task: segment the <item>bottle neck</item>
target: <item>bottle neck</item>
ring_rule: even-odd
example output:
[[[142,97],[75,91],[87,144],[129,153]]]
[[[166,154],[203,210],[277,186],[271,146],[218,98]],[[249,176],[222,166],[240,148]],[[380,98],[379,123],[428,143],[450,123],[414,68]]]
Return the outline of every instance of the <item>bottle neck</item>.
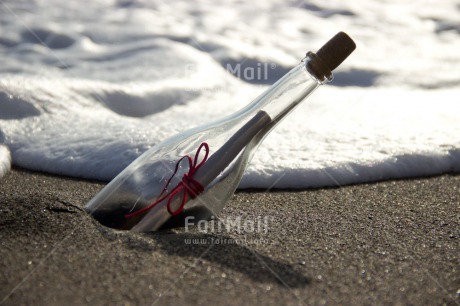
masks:
[[[309,52],[306,57],[302,60],[300,64],[295,67],[251,103],[249,106],[255,110],[262,110],[266,112],[273,121],[279,121],[290,112],[316,89],[321,85],[332,80],[332,72],[326,68],[319,58],[314,53]]]
[[[305,61],[305,65],[307,70],[310,74],[313,77],[319,82],[322,84],[332,81],[333,77],[332,71],[328,68],[321,58],[316,54],[310,51],[306,54],[306,56],[302,61],[306,60]]]

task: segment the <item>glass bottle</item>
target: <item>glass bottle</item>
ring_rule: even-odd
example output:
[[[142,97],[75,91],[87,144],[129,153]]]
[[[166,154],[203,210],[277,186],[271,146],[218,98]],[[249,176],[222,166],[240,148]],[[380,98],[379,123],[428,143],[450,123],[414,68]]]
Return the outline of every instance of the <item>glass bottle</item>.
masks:
[[[151,148],[132,163],[97,194],[85,207],[86,211],[104,225],[114,228],[142,232],[174,227],[183,226],[186,218],[195,222],[208,219],[218,214],[235,191],[247,167],[259,145],[271,130],[319,86],[333,80],[332,71],[355,50],[355,44],[347,34],[340,32],[324,45],[317,53],[309,52],[300,63],[248,105],[235,113],[220,120],[184,132],[165,140]]]

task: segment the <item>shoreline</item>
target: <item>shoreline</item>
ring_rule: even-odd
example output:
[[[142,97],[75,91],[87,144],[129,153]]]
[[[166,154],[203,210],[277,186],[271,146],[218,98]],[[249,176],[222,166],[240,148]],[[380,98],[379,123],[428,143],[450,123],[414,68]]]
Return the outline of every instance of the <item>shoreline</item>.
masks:
[[[306,190],[278,190],[266,193],[255,190],[238,190],[219,217],[246,221],[271,216],[266,230],[239,233],[235,227],[227,231],[209,231],[203,234],[197,227],[140,234],[109,229],[99,224],[82,210],[83,205],[103,187],[105,183],[56,176],[13,168],[0,182],[1,228],[1,281],[0,298],[6,305],[21,304],[153,304],[188,304],[219,303],[224,305],[261,303],[270,305],[383,304],[454,305],[460,303],[459,249],[460,205],[460,175],[452,175]]]

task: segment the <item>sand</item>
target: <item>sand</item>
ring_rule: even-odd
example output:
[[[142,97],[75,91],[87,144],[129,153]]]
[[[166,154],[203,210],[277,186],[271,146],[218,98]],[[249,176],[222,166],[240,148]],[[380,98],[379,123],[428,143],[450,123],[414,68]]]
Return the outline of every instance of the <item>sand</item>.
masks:
[[[103,183],[76,180],[15,169],[0,181],[0,276],[0,300],[5,305],[119,304],[142,305],[193,305],[197,304],[218,305],[369,305],[373,304],[420,305],[457,305],[460,301],[460,231],[460,176],[443,176],[419,179],[394,181],[316,190],[265,192],[261,191],[237,192],[221,215],[222,219],[240,217],[247,230],[252,229],[248,220],[258,221],[269,215],[272,219],[259,231],[239,234],[236,229],[217,231],[217,221],[213,232],[201,233],[196,226],[187,232],[184,228],[141,234],[114,230],[101,226],[80,208],[103,187]],[[231,245],[232,239],[247,240]]]

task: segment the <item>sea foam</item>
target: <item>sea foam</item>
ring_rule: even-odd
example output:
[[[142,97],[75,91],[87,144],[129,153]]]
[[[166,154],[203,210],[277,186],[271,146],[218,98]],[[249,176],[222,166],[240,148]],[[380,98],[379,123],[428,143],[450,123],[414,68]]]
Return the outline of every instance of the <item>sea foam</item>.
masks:
[[[10,170],[11,164],[11,158],[9,150],[5,146],[1,145],[0,146],[0,179]]]
[[[345,30],[357,41],[357,50],[335,73],[335,81],[322,87],[275,129],[262,144],[243,178],[240,187],[279,188],[299,188],[329,186],[455,172],[460,170],[460,107],[458,103],[460,78],[459,29],[456,15],[457,5],[455,0],[433,1],[424,6],[396,1],[355,1],[351,3],[335,0],[292,3],[271,0],[240,3],[198,1],[177,5],[156,1],[100,1],[81,4],[61,1],[5,2],[0,13],[0,74],[0,168],[3,175],[10,166],[10,153],[14,165],[33,170],[89,179],[110,180],[139,155],[167,137],[229,114],[244,106],[295,65],[307,51],[317,49],[337,31]]]

